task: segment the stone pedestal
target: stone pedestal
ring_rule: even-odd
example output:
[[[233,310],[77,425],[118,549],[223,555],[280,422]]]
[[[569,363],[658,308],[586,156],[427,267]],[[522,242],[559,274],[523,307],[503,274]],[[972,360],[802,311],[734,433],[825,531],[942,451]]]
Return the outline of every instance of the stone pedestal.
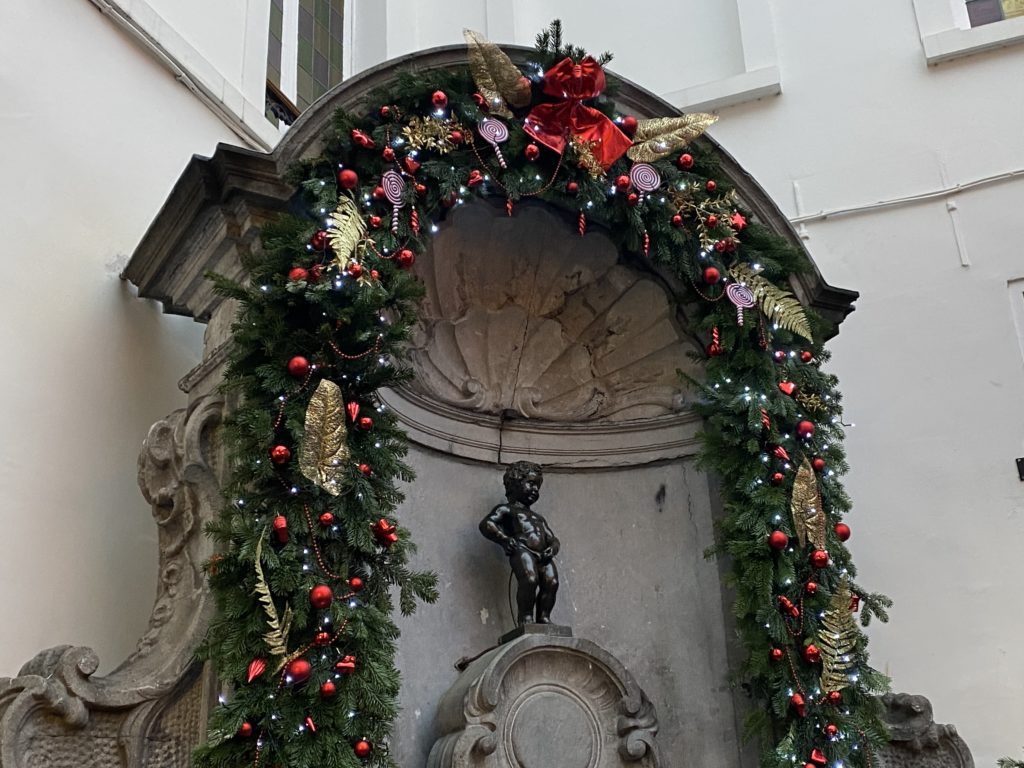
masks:
[[[573,638],[566,627],[531,625],[508,634],[512,638],[470,662],[440,701],[437,716],[438,731],[442,734],[432,747],[427,764],[429,768],[607,768],[626,766],[654,768],[663,764],[655,741],[658,720],[652,704],[623,665],[614,657],[588,640]]]

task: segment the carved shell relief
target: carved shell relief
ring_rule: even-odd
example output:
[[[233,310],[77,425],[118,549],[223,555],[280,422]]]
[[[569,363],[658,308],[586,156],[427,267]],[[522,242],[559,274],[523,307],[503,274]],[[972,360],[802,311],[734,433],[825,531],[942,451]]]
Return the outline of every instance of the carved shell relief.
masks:
[[[511,218],[489,205],[478,203],[459,208],[442,228],[416,268],[427,290],[410,353],[417,376],[412,389],[463,409],[489,414],[513,413],[530,418],[564,422],[617,421],[663,416],[681,411],[682,386],[676,369],[692,373],[697,368],[686,352],[694,347],[676,324],[673,302],[663,286],[650,277],[621,263],[615,245],[601,233],[580,234],[551,212],[539,206],[519,206]]]

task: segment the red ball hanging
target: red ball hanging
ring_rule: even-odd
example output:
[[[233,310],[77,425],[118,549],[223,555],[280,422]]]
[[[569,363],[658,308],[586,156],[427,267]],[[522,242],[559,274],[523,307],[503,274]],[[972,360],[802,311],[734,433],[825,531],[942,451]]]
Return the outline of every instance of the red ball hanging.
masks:
[[[714,192],[717,188],[717,183],[713,180],[707,180],[705,187],[708,192]]]
[[[357,262],[352,261],[347,265],[346,269],[350,276],[356,279],[360,278],[363,273],[363,269],[362,265]]]
[[[635,133],[638,127],[638,121],[636,117],[631,115],[627,115],[622,118],[621,123],[621,127],[623,131],[627,136],[632,137]]]
[[[327,233],[323,230],[319,230],[314,233],[310,239],[310,246],[317,251],[323,251],[327,245]]]
[[[572,181],[567,184],[566,189],[567,193],[573,195],[578,194],[579,187],[578,182]]]
[[[536,161],[540,156],[540,150],[538,145],[534,143],[529,143],[524,150],[524,155],[528,161]]]
[[[319,264],[315,264],[311,266],[308,272],[310,282],[315,282],[319,281],[322,275],[322,266]]]
[[[372,473],[372,469],[369,464],[362,463],[358,465],[359,471],[365,476],[369,477]]]
[[[770,659],[775,662],[781,661],[784,657],[784,651],[780,648],[775,647],[771,649],[770,654]]]
[[[786,357],[785,351],[781,350],[777,350],[773,352],[773,357],[776,362],[784,362]]]
[[[359,592],[363,589],[364,585],[363,579],[357,576],[349,578],[349,583],[350,587],[353,592]]]
[[[685,170],[691,169],[694,165],[694,158],[689,153],[684,153],[678,158],[677,163],[679,167]]]
[[[637,193],[633,192],[627,196],[627,203],[630,207],[634,207],[638,205],[640,201],[640,197]]]
[[[827,697],[829,702],[833,705],[838,706],[842,701],[842,695],[840,691],[830,691]]]
[[[839,522],[835,525],[834,530],[839,539],[844,542],[850,538],[851,534],[851,529],[847,524]]]
[[[427,190],[426,186],[421,183],[416,183],[415,188],[416,194],[421,197],[425,195]]]
[[[379,185],[374,188],[372,193],[372,197],[376,200],[382,200],[386,199],[386,193],[383,187]]]
[[[448,138],[449,142],[455,145],[458,145],[462,143],[464,139],[464,134],[460,131],[456,130],[449,133]]]
[[[826,725],[825,732],[829,738],[834,738],[838,735],[839,729],[835,724],[830,724]]]
[[[279,543],[283,544],[288,542],[289,538],[288,523],[286,518],[282,515],[277,515],[272,522],[272,527],[275,537]]]
[[[332,641],[333,637],[331,633],[326,631],[319,631],[314,636],[314,644],[321,647],[329,645]]]
[[[813,581],[808,581],[805,586],[805,590],[806,594],[814,596],[817,593],[818,587],[817,583]]]
[[[816,568],[824,568],[828,565],[829,557],[827,551],[821,550],[814,550],[810,556],[811,564]]]
[[[378,280],[380,275],[378,271],[374,269],[373,268],[370,272],[370,277],[374,280]]]
[[[448,98],[445,92],[441,90],[438,90],[432,93],[432,102],[435,108],[440,109],[444,109],[448,104]]]
[[[358,427],[360,430],[367,431],[373,428],[373,421],[371,417],[367,416],[364,416],[358,419]]]
[[[350,190],[354,189],[359,183],[359,178],[355,171],[348,169],[343,169],[338,174],[338,182],[343,189]]]
[[[415,261],[415,255],[413,251],[409,249],[402,249],[397,256],[397,262],[400,267],[405,268],[411,267]]]
[[[335,519],[333,513],[326,511],[319,516],[319,522],[321,526],[328,527],[332,525]]]
[[[372,752],[372,746],[367,740],[358,740],[355,744],[353,748],[357,757],[362,758],[366,758],[370,756]]]
[[[707,216],[705,223],[708,228],[715,228],[718,224],[718,218],[715,214],[711,214]]]
[[[283,445],[275,445],[270,452],[270,456],[273,463],[280,465],[287,463],[290,459],[291,455],[289,448]]]
[[[288,281],[295,282],[306,281],[308,278],[308,274],[307,270],[301,267],[293,267],[288,274]]]
[[[820,457],[815,457],[811,462],[813,470],[820,473],[826,468],[826,463],[824,459]]]
[[[813,642],[803,647],[803,657],[808,663],[815,664],[821,661],[821,657],[820,650]]]
[[[802,351],[800,354],[801,361],[805,363],[810,363],[813,359],[813,353],[809,351]]]
[[[672,225],[676,227],[682,227],[683,223],[683,218],[681,214],[676,214],[672,216],[671,221]]]
[[[382,227],[382,218],[376,215],[372,215],[369,220],[370,226],[375,229]]]
[[[715,266],[708,266],[703,271],[703,276],[704,282],[710,285],[717,284],[721,278],[721,273]]]
[[[290,359],[287,364],[287,369],[289,374],[297,378],[301,378],[307,375],[310,369],[310,365],[307,359],[301,356],[295,356]]]
[[[773,485],[778,486],[782,484],[785,478],[784,474],[780,472],[776,472],[771,476],[770,480]]]
[[[391,106],[385,105],[380,108],[379,112],[381,117],[386,118],[390,117],[391,113]]]
[[[295,659],[286,666],[286,675],[291,678],[291,681],[296,684],[305,682],[310,676],[312,669],[310,663],[304,659]]]
[[[396,156],[394,150],[390,147],[385,147],[382,151],[382,159],[387,162],[393,162]]]
[[[806,440],[813,436],[815,431],[815,425],[810,420],[803,420],[798,423],[796,431],[799,437]]]
[[[777,550],[783,550],[789,544],[789,537],[784,532],[776,530],[770,534],[768,542],[771,548]]]
[[[237,735],[242,738],[248,738],[252,736],[254,729],[251,723],[244,721],[240,726],[238,730]]]
[[[322,698],[327,699],[336,695],[337,689],[335,683],[329,680],[323,683],[320,688],[320,694]]]
[[[324,610],[330,606],[333,600],[333,594],[331,588],[326,585],[322,584],[314,587],[310,590],[309,596],[311,604],[316,608],[320,610]]]
[[[615,187],[619,192],[623,192],[627,190],[630,186],[630,179],[628,175],[623,174],[617,177],[614,183]]]

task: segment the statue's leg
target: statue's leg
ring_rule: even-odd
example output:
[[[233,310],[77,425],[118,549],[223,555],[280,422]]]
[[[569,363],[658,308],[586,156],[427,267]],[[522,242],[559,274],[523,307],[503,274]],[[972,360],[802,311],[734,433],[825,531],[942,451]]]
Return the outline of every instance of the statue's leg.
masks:
[[[533,621],[533,612],[536,599],[538,577],[536,559],[529,551],[520,550],[509,556],[510,563],[518,585],[517,594],[518,624],[522,625]]]
[[[551,623],[550,614],[554,606],[559,584],[557,570],[553,561],[540,566],[539,581],[540,586],[537,604],[537,623]]]

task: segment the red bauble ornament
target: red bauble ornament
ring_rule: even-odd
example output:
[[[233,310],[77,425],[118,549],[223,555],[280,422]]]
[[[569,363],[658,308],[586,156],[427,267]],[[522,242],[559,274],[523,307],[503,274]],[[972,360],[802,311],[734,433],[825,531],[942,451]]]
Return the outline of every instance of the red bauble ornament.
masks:
[[[448,139],[452,144],[457,145],[463,143],[464,137],[461,131],[456,130],[449,133]]]
[[[471,187],[476,187],[483,183],[485,179],[482,173],[477,169],[472,169],[467,180],[467,184]]]
[[[359,577],[351,577],[349,580],[350,589],[354,592],[359,592],[363,589],[364,585],[363,579]]]
[[[297,684],[305,682],[309,677],[311,673],[311,666],[309,662],[304,659],[295,659],[286,666],[286,675],[291,678],[292,682]]]
[[[416,194],[421,197],[425,195],[427,190],[426,186],[421,183],[416,183],[415,188]]]
[[[635,133],[638,126],[638,122],[637,118],[631,115],[623,117],[620,124],[623,131],[627,136],[632,137]]]
[[[714,247],[715,251],[719,253],[724,253],[728,248],[727,242],[723,239],[715,242]]]
[[[376,280],[380,279],[379,278],[379,272],[376,270],[372,270],[371,269],[370,274],[371,279]]]
[[[288,274],[288,281],[295,282],[306,281],[308,278],[308,274],[307,270],[301,267],[293,267]]]
[[[818,568],[825,568],[828,564],[829,556],[826,550],[816,550],[812,552],[810,559],[813,567]]]
[[[350,190],[354,189],[359,183],[359,178],[356,172],[350,169],[343,169],[338,174],[338,182],[343,189]]]
[[[784,657],[784,651],[780,648],[771,648],[770,655],[770,659],[775,662],[781,661]]]
[[[718,224],[718,218],[715,214],[710,214],[707,218],[705,223],[708,228],[715,228]]]
[[[279,543],[287,543],[289,539],[289,535],[287,519],[282,515],[277,515],[272,522],[272,527],[275,537]]]
[[[369,220],[370,227],[375,229],[382,227],[382,218],[376,215],[372,215]]]
[[[834,530],[839,540],[845,542],[851,537],[851,529],[847,524],[839,522],[835,525]]]
[[[323,230],[319,230],[314,233],[310,239],[310,246],[317,251],[323,251],[327,245],[327,233]]]
[[[538,145],[534,143],[529,143],[524,149],[524,155],[528,161],[534,161],[538,159],[540,155],[540,150]]]
[[[367,431],[373,428],[373,421],[371,417],[365,416],[358,419],[358,427],[360,430]]]
[[[397,262],[400,267],[405,268],[411,267],[415,261],[415,255],[411,249],[402,249],[397,256]]]
[[[776,362],[783,362],[786,357],[785,351],[781,350],[777,350],[773,352],[773,357]]]
[[[780,472],[776,472],[771,476],[770,481],[772,485],[778,486],[783,483],[785,478],[784,474]]]
[[[615,187],[619,192],[623,192],[627,190],[630,186],[630,179],[628,175],[623,174],[617,177],[614,183]]]
[[[715,266],[707,266],[703,272],[703,278],[705,282],[710,285],[717,284],[721,278],[721,273]]]
[[[840,691],[833,691],[829,692],[827,697],[830,704],[837,706],[842,702],[842,695]]]
[[[266,662],[263,658],[252,659],[248,667],[247,674],[247,683],[251,683],[265,672],[266,668]]]
[[[813,436],[815,431],[815,425],[810,420],[803,420],[798,423],[796,431],[799,437],[806,440]]]
[[[340,673],[346,675],[354,674],[356,667],[356,657],[353,655],[346,655],[335,664],[335,670]]]
[[[800,354],[801,361],[805,363],[810,363],[813,359],[813,354],[809,351],[802,351]]]
[[[290,450],[284,445],[275,445],[270,452],[270,456],[273,463],[280,465],[287,463],[290,460],[291,454]]]
[[[362,463],[358,465],[358,469],[363,475],[369,477],[372,473],[372,469],[369,464]]]
[[[311,604],[316,608],[320,610],[324,610],[330,606],[333,600],[333,594],[331,588],[326,585],[322,584],[314,587],[310,590],[309,596]]]
[[[677,227],[681,227],[683,224],[683,218],[681,214],[676,214],[672,216],[671,222],[673,226]]]
[[[680,168],[686,170],[691,169],[694,165],[694,158],[689,153],[685,153],[680,155],[677,162]]]
[[[717,183],[713,180],[707,180],[705,187],[708,192],[714,192],[717,188]]]
[[[578,194],[579,186],[577,182],[573,181],[567,184],[566,189],[567,193],[573,195]]]
[[[320,694],[322,698],[327,699],[336,695],[337,689],[335,683],[332,681],[328,680],[321,685],[320,690]]]
[[[448,98],[445,92],[437,89],[432,95],[432,102],[435,108],[440,109],[444,109],[448,104]]]
[[[407,155],[402,162],[408,174],[413,175],[421,168],[421,164],[412,157]]]
[[[247,738],[251,737],[254,731],[252,724],[246,721],[242,723],[238,730],[237,735],[242,738]]]
[[[376,200],[382,200],[386,199],[386,194],[384,188],[379,185],[374,188],[372,193],[372,197]]]
[[[791,705],[797,713],[799,717],[804,717],[806,714],[806,703],[804,697],[799,693],[795,693],[791,695],[790,700]]]
[[[297,378],[301,378],[307,375],[310,369],[310,365],[307,359],[301,356],[295,356],[290,359],[287,364],[287,369],[289,374]]]
[[[352,262],[347,265],[346,269],[350,276],[357,279],[361,277],[363,273],[363,267],[357,262]]]
[[[811,462],[813,470],[820,473],[826,468],[826,463],[824,459],[820,457],[815,457]]]
[[[826,726],[825,731],[829,738],[835,738],[838,734],[839,728],[835,725],[830,723]]]
[[[394,150],[390,147],[385,147],[382,152],[382,157],[384,161],[389,162],[393,162],[396,156]]]
[[[630,193],[627,198],[627,202],[629,206],[634,207],[639,204],[640,199],[638,194],[634,193]]]
[[[328,511],[323,513],[319,516],[319,522],[321,526],[328,527],[332,525],[335,519],[333,513]]]
[[[379,112],[381,117],[386,118],[390,117],[391,113],[391,106],[385,105],[380,108]]]
[[[330,632],[320,631],[314,635],[314,644],[318,646],[328,646],[332,641],[333,636]]]
[[[796,390],[796,385],[792,382],[786,381],[782,381],[777,385],[779,390],[788,396],[792,396]]]
[[[784,532],[776,530],[771,533],[768,540],[769,546],[773,549],[778,550],[782,550],[789,544],[789,537]]]
[[[353,750],[357,757],[362,758],[368,758],[372,752],[372,746],[367,740],[360,740],[355,743]]]
[[[818,587],[817,583],[813,581],[808,581],[805,586],[805,592],[809,595],[815,595],[817,591]]]
[[[322,266],[319,264],[315,264],[311,266],[308,272],[310,282],[318,282],[322,275]]]

